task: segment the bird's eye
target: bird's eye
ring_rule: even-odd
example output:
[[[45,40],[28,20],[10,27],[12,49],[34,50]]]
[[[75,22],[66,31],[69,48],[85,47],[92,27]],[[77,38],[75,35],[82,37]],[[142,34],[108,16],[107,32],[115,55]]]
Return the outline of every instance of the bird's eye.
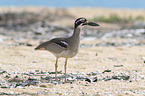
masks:
[[[83,20],[82,18],[81,22],[85,22],[84,18]]]

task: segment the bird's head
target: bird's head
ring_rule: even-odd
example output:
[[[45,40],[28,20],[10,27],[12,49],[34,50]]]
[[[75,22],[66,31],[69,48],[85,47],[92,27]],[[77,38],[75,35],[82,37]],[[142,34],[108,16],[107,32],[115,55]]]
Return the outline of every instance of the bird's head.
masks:
[[[76,18],[75,24],[75,28],[76,28],[81,25],[84,26],[84,25],[95,26],[100,26],[100,25],[94,22],[91,22],[86,19],[82,17],[77,19]]]

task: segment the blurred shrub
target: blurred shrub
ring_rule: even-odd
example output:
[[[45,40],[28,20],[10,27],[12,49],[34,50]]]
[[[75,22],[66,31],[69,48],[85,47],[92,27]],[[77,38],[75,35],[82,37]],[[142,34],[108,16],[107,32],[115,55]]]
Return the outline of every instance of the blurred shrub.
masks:
[[[108,16],[97,16],[93,18],[89,19],[91,20],[99,22],[112,23],[131,23],[137,21],[144,21],[144,17],[142,16],[138,16],[133,18],[132,16],[126,17],[121,17],[118,15],[114,13],[115,14],[111,14]]]
[[[142,16],[137,16],[135,19],[135,20],[140,21],[144,21],[144,17]]]
[[[23,10],[19,12],[11,12],[7,11],[9,12],[0,13],[0,26],[6,27],[13,26],[29,26],[30,24],[34,24],[38,22],[42,22],[47,21],[49,22],[57,20],[61,20],[63,18],[73,18],[73,17],[66,9],[62,8],[57,9],[53,11],[50,10],[52,9],[46,8],[42,9],[41,9],[36,12],[31,12],[23,11]]]

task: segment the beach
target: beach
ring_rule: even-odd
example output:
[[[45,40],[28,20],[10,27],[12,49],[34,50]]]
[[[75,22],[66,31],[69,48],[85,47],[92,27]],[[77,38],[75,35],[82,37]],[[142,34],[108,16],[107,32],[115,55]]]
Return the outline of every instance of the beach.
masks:
[[[137,28],[128,27],[122,27],[122,25],[117,24],[113,23],[111,24],[99,22],[100,26],[96,28],[92,27],[85,27],[82,29],[80,46],[79,51],[76,57],[68,59],[67,72],[67,78],[68,82],[64,84],[64,58],[59,58],[58,69],[60,82],[56,82],[54,79],[55,56],[51,53],[47,51],[37,51],[33,49],[42,42],[49,40],[55,37],[71,36],[73,30],[74,20],[79,17],[92,18],[96,16],[102,16],[100,15],[108,16],[113,13],[117,14],[121,17],[132,16],[145,16],[145,10],[121,9],[90,8],[75,8],[59,9],[44,7],[21,7],[23,8],[14,7],[10,8],[6,7],[1,7],[0,10],[1,14],[8,13],[13,13],[20,14],[17,18],[13,18],[17,21],[15,22],[10,19],[12,25],[8,24],[1,20],[2,21],[0,29],[0,94],[3,95],[38,95],[47,96],[45,95],[58,96],[60,95],[65,96],[82,96],[80,95],[89,96],[127,96],[125,95],[134,96],[145,96],[145,70],[145,35],[145,28]],[[22,20],[19,16],[21,16],[21,12],[26,12],[22,16],[24,15],[28,16],[27,19]],[[20,23],[25,20],[27,22]],[[33,21],[31,16],[33,16]]]

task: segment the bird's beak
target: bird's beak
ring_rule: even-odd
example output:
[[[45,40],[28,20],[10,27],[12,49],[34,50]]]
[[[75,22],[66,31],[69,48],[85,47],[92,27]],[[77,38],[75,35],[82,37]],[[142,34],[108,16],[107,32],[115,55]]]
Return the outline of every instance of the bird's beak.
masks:
[[[100,25],[94,22],[90,21],[91,22],[88,21],[83,24],[82,25],[82,26],[86,25],[93,26],[100,26]]]

